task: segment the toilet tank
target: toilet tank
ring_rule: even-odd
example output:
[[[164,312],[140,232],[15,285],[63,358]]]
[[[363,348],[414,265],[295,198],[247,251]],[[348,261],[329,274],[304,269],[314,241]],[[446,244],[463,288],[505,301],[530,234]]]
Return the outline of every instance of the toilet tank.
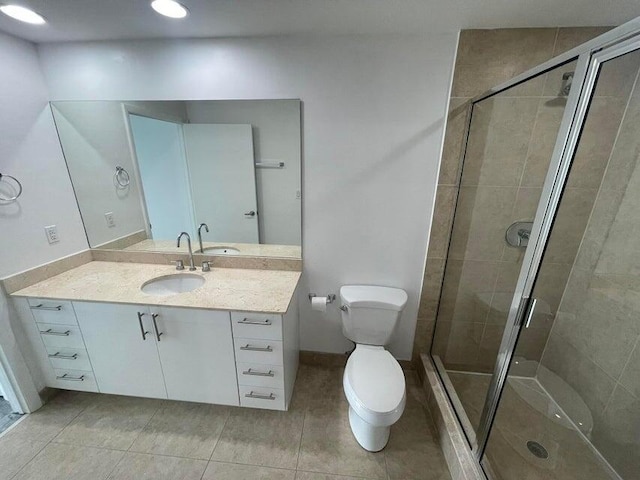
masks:
[[[342,326],[343,334],[355,343],[382,346],[390,342],[402,311],[407,301],[407,295],[405,291],[397,288],[378,286],[351,285],[341,287],[340,292],[342,316]]]

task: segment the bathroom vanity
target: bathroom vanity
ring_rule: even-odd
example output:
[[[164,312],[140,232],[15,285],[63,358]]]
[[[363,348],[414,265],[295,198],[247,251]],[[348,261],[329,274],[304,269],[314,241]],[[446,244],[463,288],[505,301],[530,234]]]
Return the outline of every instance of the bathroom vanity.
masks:
[[[13,293],[18,311],[44,382],[49,387],[64,389],[280,410],[288,410],[298,366],[298,317],[296,293],[300,272],[292,271],[214,268],[209,271],[183,274],[165,265],[93,261]],[[141,288],[159,280],[164,287],[156,289]]]

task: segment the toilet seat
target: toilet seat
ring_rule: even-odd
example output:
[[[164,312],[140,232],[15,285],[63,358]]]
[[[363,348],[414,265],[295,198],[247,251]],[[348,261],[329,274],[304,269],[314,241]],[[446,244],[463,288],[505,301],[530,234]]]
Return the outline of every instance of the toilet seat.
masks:
[[[344,391],[350,405],[361,419],[374,426],[389,426],[396,422],[402,415],[406,403],[405,380],[403,372],[399,364],[391,354],[381,346],[357,345],[355,350],[350,356],[347,363],[343,379]]]

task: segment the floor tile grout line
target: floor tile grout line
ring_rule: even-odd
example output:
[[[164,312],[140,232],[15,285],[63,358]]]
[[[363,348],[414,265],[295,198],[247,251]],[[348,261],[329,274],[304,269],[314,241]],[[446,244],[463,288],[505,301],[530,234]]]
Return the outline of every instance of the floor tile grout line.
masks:
[[[163,405],[164,405],[166,401],[161,399],[160,403],[154,412],[149,418],[146,423],[142,427],[129,446],[125,451],[129,452],[131,448],[132,448],[136,441],[141,435],[146,427],[150,424],[152,420],[161,409]]]
[[[226,428],[232,412],[230,408],[229,407],[228,412],[228,413],[226,417],[222,428],[209,457],[208,462],[211,462],[212,460],[213,455],[223,435]]]
[[[304,434],[304,430],[306,422],[307,410],[305,406],[303,417],[302,425],[299,442],[295,469],[297,472],[299,465],[301,450],[302,442]]]

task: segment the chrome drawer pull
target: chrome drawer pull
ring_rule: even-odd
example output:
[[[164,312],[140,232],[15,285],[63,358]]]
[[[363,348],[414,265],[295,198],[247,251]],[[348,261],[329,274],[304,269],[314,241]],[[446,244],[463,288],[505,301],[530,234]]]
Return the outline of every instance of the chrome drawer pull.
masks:
[[[55,354],[49,354],[48,357],[50,358],[54,358],[71,360],[75,360],[78,358],[78,354],[68,355],[60,354],[60,352],[56,352]]]
[[[240,346],[240,350],[252,351],[267,352],[273,352],[273,348],[269,345],[265,347],[260,347],[249,345],[251,344],[247,344],[244,346]]]
[[[59,332],[53,331],[51,328],[45,331],[41,331],[39,332],[43,335],[64,336],[70,336],[70,330],[68,330],[64,332]]]
[[[243,375],[260,376],[270,377],[274,377],[274,373],[271,369],[267,372],[262,372],[254,370],[250,368],[248,370],[244,371],[243,370]]]
[[[83,375],[82,375],[78,377],[69,376],[68,374],[65,374],[61,376],[56,376],[56,379],[60,380],[73,381],[78,381],[80,382],[84,381],[85,376]]]
[[[61,311],[63,307],[61,306],[63,305],[51,306],[44,306],[43,304],[39,304],[34,306],[30,306],[31,309],[48,310],[57,311]]]
[[[245,397],[250,398],[266,400],[274,400],[276,399],[275,395],[272,392],[268,395],[259,394],[252,391],[250,393],[246,394],[245,393]]]
[[[270,319],[260,320],[252,320],[245,317],[241,321],[240,319],[237,323],[241,324],[256,325],[268,326],[272,325],[272,321]]]

